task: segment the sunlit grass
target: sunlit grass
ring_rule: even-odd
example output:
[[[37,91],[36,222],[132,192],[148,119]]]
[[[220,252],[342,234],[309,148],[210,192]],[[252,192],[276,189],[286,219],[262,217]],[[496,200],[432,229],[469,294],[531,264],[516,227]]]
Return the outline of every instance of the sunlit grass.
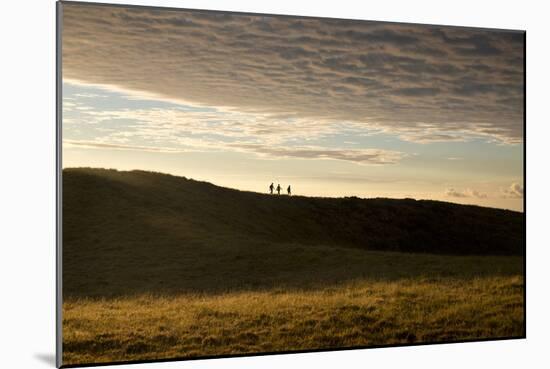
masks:
[[[170,297],[143,295],[131,297],[100,299],[73,299],[65,302],[63,308],[64,364],[251,353],[361,346],[523,336],[523,277],[515,276],[485,277],[466,280],[453,278],[407,279],[396,281],[354,281],[342,285],[307,291],[275,289],[271,291],[245,291],[213,295],[186,294]]]

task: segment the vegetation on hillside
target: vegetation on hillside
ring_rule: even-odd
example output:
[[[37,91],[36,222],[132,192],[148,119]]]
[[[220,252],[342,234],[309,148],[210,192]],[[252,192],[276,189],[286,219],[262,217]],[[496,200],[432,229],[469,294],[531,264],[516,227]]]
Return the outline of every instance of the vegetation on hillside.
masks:
[[[164,174],[141,171],[123,171],[81,168],[63,170],[64,193],[63,208],[66,219],[64,238],[65,243],[91,241],[83,238],[83,232],[112,224],[117,236],[124,240],[133,237],[142,241],[142,236],[152,233],[150,237],[170,237],[174,239],[202,239],[206,236],[231,238],[243,237],[274,242],[300,243],[305,245],[330,244],[373,250],[459,254],[523,254],[524,228],[524,214],[513,211],[425,200],[401,199],[320,198],[296,196],[274,196],[219,187],[212,184]],[[101,235],[96,233],[96,239],[99,243]]]
[[[376,266],[363,267],[364,256],[359,250],[377,250],[469,255],[521,255],[523,251],[523,213],[432,201],[345,198],[341,199],[276,196],[226,189],[211,184],[163,174],[140,171],[123,172],[112,170],[82,168],[63,170],[63,238],[64,294],[85,296],[165,291],[180,291],[264,287],[282,283],[291,286],[306,284],[311,280],[331,282],[370,275],[386,276],[385,268],[398,268],[402,276],[432,272],[419,264],[416,268],[404,267],[418,264],[420,258],[396,256]],[[466,272],[479,268],[479,263],[465,261]]]
[[[63,170],[63,361],[65,365],[89,363],[331,348],[524,336],[524,215],[517,212],[432,201],[378,199],[290,197],[239,191],[170,175],[140,171],[125,172],[101,169],[80,168]]]

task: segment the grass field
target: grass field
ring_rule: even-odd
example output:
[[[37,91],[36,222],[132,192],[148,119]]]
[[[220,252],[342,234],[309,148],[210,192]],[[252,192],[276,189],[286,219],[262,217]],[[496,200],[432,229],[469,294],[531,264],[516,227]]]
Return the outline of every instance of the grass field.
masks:
[[[225,189],[208,184],[156,173],[76,169],[64,171],[63,286],[63,365],[299,350],[524,336],[524,306],[523,213],[444,203],[408,200],[284,198]]]
[[[520,256],[457,256],[412,254],[344,249],[328,254],[329,248],[319,248],[316,253],[328,256],[339,268],[326,269],[333,279],[347,281],[342,283],[327,283],[328,277],[316,280],[325,264],[317,262],[318,267],[300,268],[291,264],[281,276],[266,273],[264,284],[217,292],[168,294],[162,295],[140,294],[132,296],[106,297],[75,297],[67,299],[63,306],[64,363],[68,364],[266,352],[344,347],[524,336],[523,319],[523,262]],[[232,280],[222,273],[218,281],[219,286],[231,286],[237,282]],[[305,288],[298,289],[292,280],[302,280]]]
[[[523,336],[523,280],[521,276],[502,276],[498,277],[474,278],[467,281],[452,278],[434,279],[407,279],[391,282],[374,282],[358,281],[339,286],[306,291],[290,291],[283,289],[261,292],[256,291],[228,293],[216,295],[142,296],[90,300],[82,299],[69,300],[64,305],[64,360],[65,364],[168,358],[332,348],[345,347]]]

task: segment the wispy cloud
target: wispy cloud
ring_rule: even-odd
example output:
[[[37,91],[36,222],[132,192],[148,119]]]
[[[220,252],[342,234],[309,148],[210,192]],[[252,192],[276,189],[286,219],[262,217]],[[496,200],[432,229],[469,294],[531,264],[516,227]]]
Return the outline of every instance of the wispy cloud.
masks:
[[[340,125],[327,120],[318,126],[314,122],[298,117],[245,113],[228,110],[210,109],[205,111],[199,107],[182,105],[169,108],[144,108],[93,109],[86,104],[86,100],[77,99],[69,105],[64,106],[64,120],[68,137],[64,142],[67,147],[79,147],[175,153],[193,151],[235,151],[251,153],[266,159],[288,158],[303,159],[323,159],[344,161],[367,165],[397,164],[406,154],[395,150],[385,150],[374,148],[351,149],[305,145],[309,141],[326,137],[339,132]],[[75,139],[83,125],[86,125],[92,139]],[[155,143],[156,146],[137,145],[136,142]]]
[[[406,155],[397,151],[374,149],[351,149],[347,150],[341,149],[329,149],[321,147],[298,147],[294,148],[280,147],[272,147],[254,144],[230,144],[228,146],[240,149],[249,152],[253,152],[266,157],[279,158],[317,159],[325,159],[347,161],[362,164],[376,164],[380,165],[385,164],[395,164]]]
[[[120,150],[143,151],[152,152],[173,153],[177,153],[186,152],[186,150],[176,149],[172,149],[164,147],[144,146],[129,145],[117,144],[106,143],[94,141],[63,140],[64,147],[90,148],[95,149],[109,149]]]

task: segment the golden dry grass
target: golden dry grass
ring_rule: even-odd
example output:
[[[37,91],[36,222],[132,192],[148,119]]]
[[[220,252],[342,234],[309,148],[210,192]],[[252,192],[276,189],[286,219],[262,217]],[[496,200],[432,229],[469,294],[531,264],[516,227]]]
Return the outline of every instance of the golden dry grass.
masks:
[[[63,361],[64,365],[134,360],[144,360],[329,348],[524,336],[524,283],[522,275],[503,275],[491,277],[475,277],[470,279],[444,278],[420,278],[391,281],[355,281],[316,290],[296,290],[244,291],[212,295],[185,294],[168,297],[146,295],[104,299],[71,299],[63,304]]]

